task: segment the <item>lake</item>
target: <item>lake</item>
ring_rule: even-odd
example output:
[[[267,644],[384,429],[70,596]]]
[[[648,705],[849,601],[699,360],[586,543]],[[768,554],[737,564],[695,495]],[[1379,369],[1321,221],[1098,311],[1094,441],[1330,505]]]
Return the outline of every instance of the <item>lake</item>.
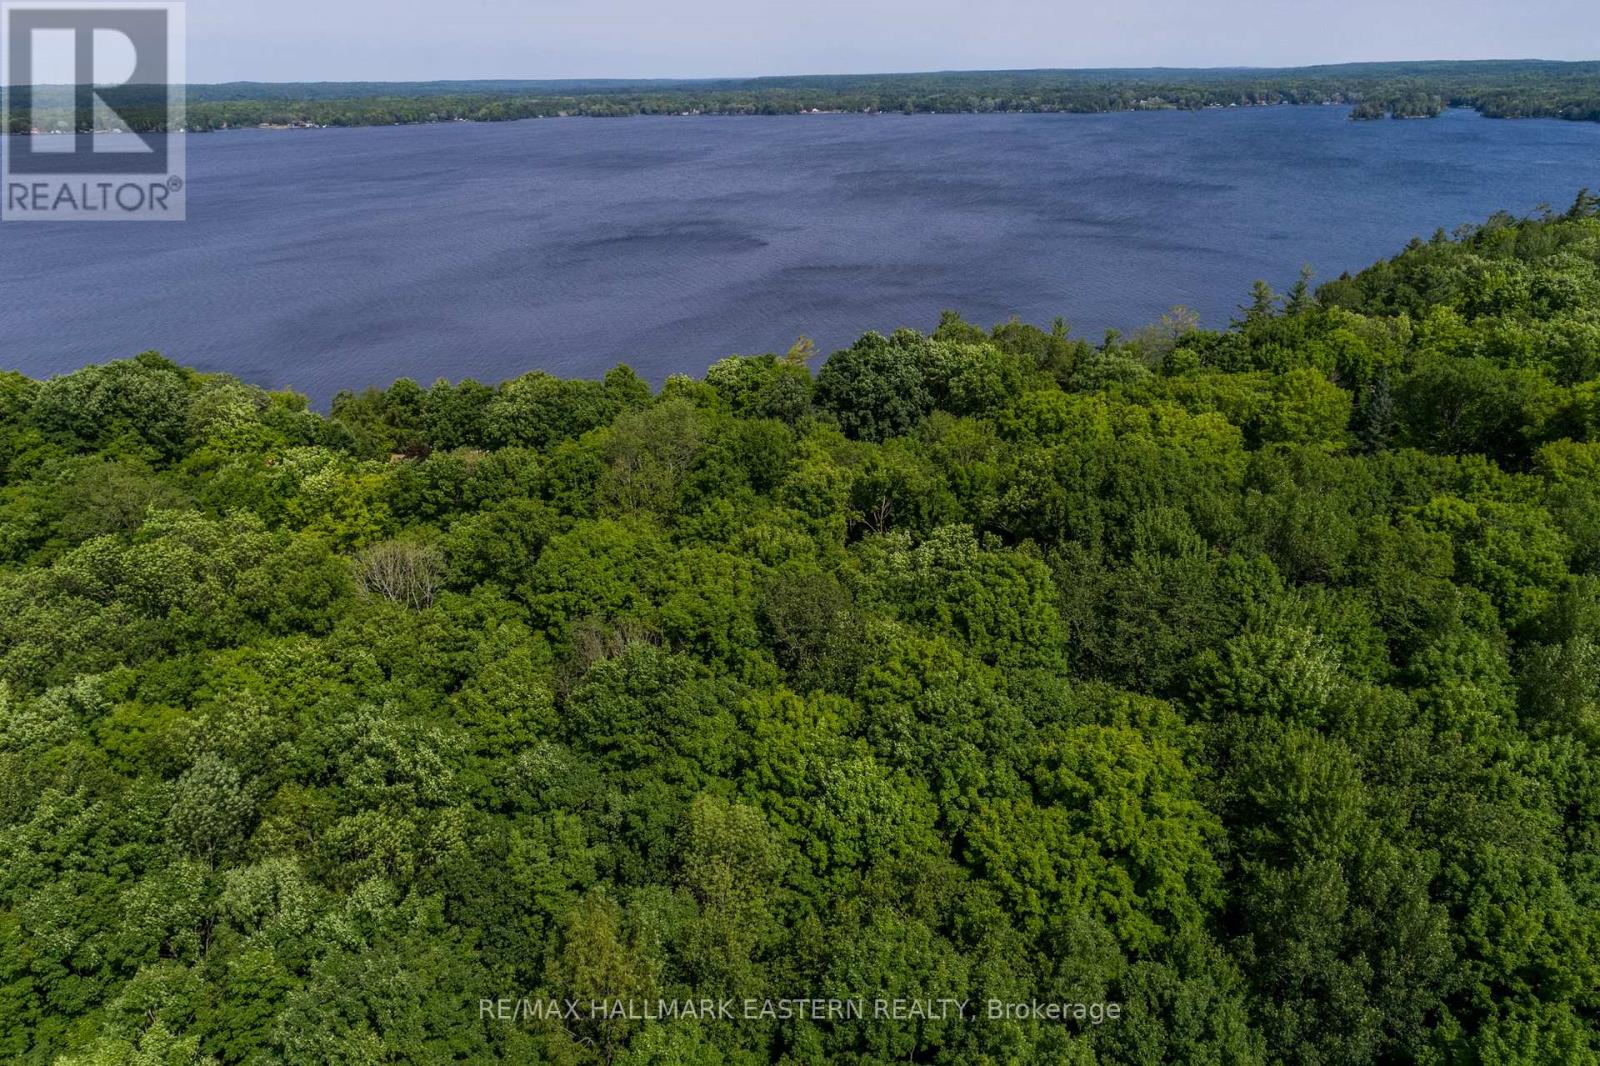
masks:
[[[869,329],[930,328],[946,306],[986,326],[1014,316],[1042,324],[1064,315],[1080,336],[1138,327],[1178,303],[1197,309],[1206,325],[1224,326],[1258,277],[1284,289],[1307,263],[1324,279],[1397,252],[1410,237],[1548,203],[1565,210],[1580,186],[1600,187],[1600,125],[1542,120],[1496,121],[1457,111],[1431,121],[1349,122],[1344,107],[1269,107],[1183,113],[582,119],[301,131],[237,131],[189,137],[189,221],[179,224],[0,225],[0,365],[40,377],[153,348],[189,365],[307,392],[321,405],[338,389],[387,384],[398,377],[496,380],[539,367],[564,376],[593,376],[624,360],[655,382],[737,352],[783,351],[802,333],[829,352]]]

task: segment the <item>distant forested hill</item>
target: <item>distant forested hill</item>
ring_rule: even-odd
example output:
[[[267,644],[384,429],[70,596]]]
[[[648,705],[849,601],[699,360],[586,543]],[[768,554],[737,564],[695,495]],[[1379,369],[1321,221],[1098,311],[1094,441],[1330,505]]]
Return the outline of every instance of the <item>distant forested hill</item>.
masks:
[[[572,1063],[577,1064],[1600,1063],[1600,203],[1585,195],[1565,214],[1441,233],[1360,274],[1279,295],[1260,285],[1228,331],[1199,331],[1186,313],[1099,344],[1013,322],[985,330],[948,313],[932,333],[870,334],[813,368],[812,350],[727,358],[655,392],[624,366],[592,382],[532,372],[497,385],[441,382],[340,396],[324,418],[303,401],[144,355],[41,382],[0,373],[0,1058],[30,1064]],[[763,1015],[768,1000],[863,1000],[865,1020]],[[992,1004],[1093,1004],[1101,1021],[993,1019]],[[646,1020],[655,1003],[730,1003],[734,1018]],[[875,1001],[960,1001],[962,1012],[874,1018]]]
[[[696,80],[452,81],[413,83],[238,83],[189,87],[188,125],[197,130],[266,124],[363,125],[469,120],[484,121],[572,115],[603,116],[650,114],[790,114],[813,110],[928,112],[1090,112],[1294,104],[1350,103],[1359,118],[1432,116],[1448,106],[1471,107],[1491,117],[1549,117],[1600,121],[1600,62],[1474,61],[1358,64],[1301,68],[1137,69],[989,71]],[[44,126],[71,127],[71,112],[57,104],[40,112]],[[166,120],[153,108],[127,116],[134,129],[153,129]],[[27,132],[27,119],[17,118],[12,132]]]

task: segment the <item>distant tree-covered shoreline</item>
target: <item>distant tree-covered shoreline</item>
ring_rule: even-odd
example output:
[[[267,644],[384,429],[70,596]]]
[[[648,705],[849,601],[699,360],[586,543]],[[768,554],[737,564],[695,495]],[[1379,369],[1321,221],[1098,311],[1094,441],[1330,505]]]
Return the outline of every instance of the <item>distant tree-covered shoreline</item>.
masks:
[[[1489,117],[1547,117],[1600,122],[1600,62],[1466,61],[1452,62],[1360,64],[1284,69],[1206,69],[1054,70],[783,77],[689,81],[515,81],[396,83],[238,83],[189,87],[186,128],[197,131],[263,126],[358,126],[583,116],[684,115],[775,115],[836,111],[863,113],[1078,113],[1318,104],[1351,105],[1353,118],[1432,117],[1447,107],[1472,108]],[[10,133],[72,128],[72,114],[58,94],[45,89],[38,108],[29,116],[27,91],[18,91]],[[127,125],[142,132],[164,128],[165,111],[150,105],[128,112]]]

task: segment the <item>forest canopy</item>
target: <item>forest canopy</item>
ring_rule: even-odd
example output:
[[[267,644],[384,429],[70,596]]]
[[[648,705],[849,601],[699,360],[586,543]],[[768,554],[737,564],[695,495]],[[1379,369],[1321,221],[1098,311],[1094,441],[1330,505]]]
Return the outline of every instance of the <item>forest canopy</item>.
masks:
[[[1600,1063],[1600,202],[1585,194],[1565,213],[1439,233],[1358,274],[1278,294],[1261,284],[1228,329],[1200,330],[1187,315],[1097,343],[1015,322],[983,329],[948,312],[930,333],[869,334],[815,367],[809,350],[727,358],[655,390],[624,366],[593,382],[531,373],[500,384],[408,382],[335,399],[330,412],[150,353],[41,381],[0,373],[0,1059],[28,1064],[647,1063]],[[757,1000],[799,996],[1118,1005],[1114,1020],[633,1018],[589,1015],[593,1000]],[[509,1019],[480,1005],[500,999],[582,1001],[582,1015]]]

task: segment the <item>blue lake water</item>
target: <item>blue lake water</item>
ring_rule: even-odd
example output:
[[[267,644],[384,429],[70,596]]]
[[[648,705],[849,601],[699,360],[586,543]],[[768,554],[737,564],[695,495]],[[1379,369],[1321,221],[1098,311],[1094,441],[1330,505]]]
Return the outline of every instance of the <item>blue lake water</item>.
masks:
[[[1431,121],[1350,123],[1344,108],[1278,107],[1199,112],[1056,115],[582,119],[310,131],[237,131],[189,138],[189,221],[179,224],[7,224],[0,227],[0,365],[40,377],[147,349],[268,386],[292,386],[325,403],[333,392],[409,377],[496,380],[539,367],[567,376],[594,375],[623,360],[656,382],[735,352],[783,351],[802,333],[830,351],[869,329],[929,328],[945,306],[987,326],[1014,315],[1043,324],[1062,314],[1080,335],[1140,326],[1177,303],[1197,309],[1207,325],[1224,325],[1258,277],[1285,288],[1307,262],[1325,279],[1398,251],[1410,237],[1547,202],[1564,210],[1580,186],[1600,187],[1600,124],[1490,120],[1462,111]]]

